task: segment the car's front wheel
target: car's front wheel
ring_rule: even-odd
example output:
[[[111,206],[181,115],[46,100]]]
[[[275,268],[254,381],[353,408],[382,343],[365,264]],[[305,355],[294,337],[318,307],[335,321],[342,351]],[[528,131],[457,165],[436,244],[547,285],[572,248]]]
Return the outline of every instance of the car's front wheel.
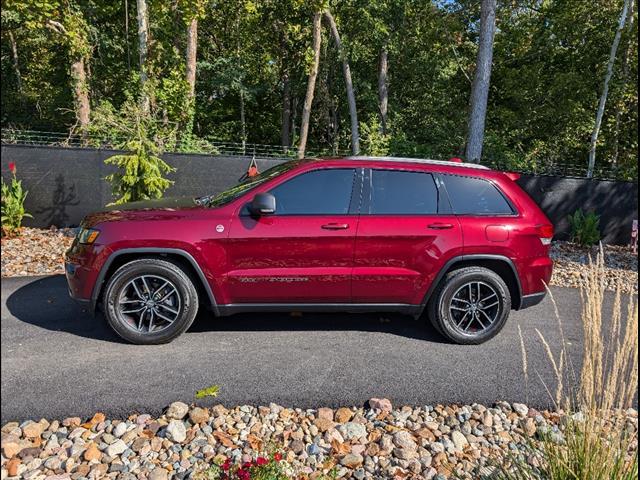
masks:
[[[198,308],[198,297],[196,288],[186,272],[177,265],[168,261],[152,258],[143,258],[123,265],[110,278],[105,289],[103,301],[105,315],[109,324],[120,337],[134,344],[158,344],[170,342],[189,328],[195,318]]]
[[[431,299],[428,306],[428,315],[435,328],[448,339],[459,344],[480,344],[494,337],[504,326],[511,310],[511,299],[509,290],[503,279],[495,272],[483,267],[466,267],[454,271],[448,274],[438,286]]]

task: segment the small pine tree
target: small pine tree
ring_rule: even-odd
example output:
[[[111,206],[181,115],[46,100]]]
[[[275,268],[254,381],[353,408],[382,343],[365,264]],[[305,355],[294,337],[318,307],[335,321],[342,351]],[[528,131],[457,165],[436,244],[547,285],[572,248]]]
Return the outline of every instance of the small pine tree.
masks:
[[[163,176],[176,170],[160,158],[162,150],[153,135],[156,123],[152,117],[147,113],[142,112],[135,102],[127,101],[119,113],[114,112],[110,105],[101,105],[95,113],[92,128],[101,136],[117,139],[114,143],[131,153],[112,156],[105,160],[105,164],[117,166],[117,171],[104,178],[111,183],[113,195],[117,199],[109,205],[145,200],[161,198],[165,190],[174,183]]]

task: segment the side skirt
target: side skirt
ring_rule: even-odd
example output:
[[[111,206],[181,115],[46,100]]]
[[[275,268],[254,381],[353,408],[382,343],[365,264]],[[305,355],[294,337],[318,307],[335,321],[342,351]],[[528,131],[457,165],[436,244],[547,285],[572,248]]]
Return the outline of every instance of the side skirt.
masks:
[[[245,303],[241,304],[234,304],[218,305],[218,312],[221,317],[238,313],[253,312],[333,312],[354,313],[377,312],[392,312],[411,315],[417,318],[421,311],[421,305],[403,304],[360,304],[338,303],[299,304],[271,303]]]

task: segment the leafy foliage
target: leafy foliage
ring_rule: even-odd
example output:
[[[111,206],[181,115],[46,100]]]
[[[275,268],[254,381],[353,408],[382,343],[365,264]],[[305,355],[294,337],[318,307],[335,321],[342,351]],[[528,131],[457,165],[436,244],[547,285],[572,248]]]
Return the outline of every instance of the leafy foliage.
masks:
[[[221,388],[217,385],[212,385],[210,386],[205,388],[197,391],[195,395],[196,398],[199,399],[207,397],[217,397],[220,389]]]
[[[361,132],[371,151],[388,149],[389,154],[425,155],[446,159],[464,152],[469,97],[475,65],[480,1],[414,2],[403,0],[356,0],[307,2],[300,0],[181,0],[174,2],[147,0],[150,26],[149,52],[147,61],[152,117],[176,130],[168,141],[159,138],[163,147],[185,145],[194,150],[205,137],[224,141],[280,144],[283,134],[290,147],[297,141],[311,51],[311,19],[315,10],[329,7],[336,20],[352,73],[359,116],[367,126],[379,115],[378,64],[383,47],[388,53],[388,140],[378,137],[375,129]],[[484,161],[524,170],[551,170],[570,174],[586,168],[590,137],[610,47],[623,0],[526,2],[499,2],[484,155]],[[2,126],[64,132],[74,127],[74,102],[69,73],[69,58],[81,54],[87,63],[87,86],[93,111],[106,101],[121,115],[124,102],[139,96],[135,2],[99,2],[95,0],[6,0],[2,8]],[[614,169],[621,178],[637,178],[638,118],[638,29],[630,27],[623,32],[598,147],[596,169]],[[315,151],[344,151],[349,149],[349,115],[340,59],[325,28],[320,69],[312,113],[308,149]],[[191,19],[198,18],[196,98],[188,99],[185,77],[186,27]],[[55,32],[48,20],[60,23],[67,33]],[[632,25],[638,24],[636,9]]]
[[[10,236],[19,233],[22,223],[24,217],[33,218],[30,214],[25,211],[24,202],[28,192],[22,189],[21,180],[17,180],[16,175],[16,170],[15,165],[11,164],[10,168],[12,176],[10,183],[6,183],[2,178],[1,189],[1,216],[2,234]]]
[[[147,114],[142,112],[136,102],[129,100],[123,106],[120,112],[116,113],[111,105],[107,103],[102,104],[95,114],[90,130],[100,132],[103,138],[107,135],[112,138],[114,144],[130,152],[129,154],[115,155],[105,160],[105,164],[117,166],[117,171],[107,176],[106,180],[112,184],[113,195],[117,199],[111,204],[119,204],[136,201],[160,198],[166,189],[174,183],[163,176],[176,170],[159,157],[162,151],[161,142],[154,134],[163,136],[164,141],[174,139],[173,130],[165,129],[158,130],[159,123]]]
[[[594,212],[589,212],[586,214],[579,208],[574,214],[569,216],[569,220],[571,228],[571,234],[572,240],[582,246],[591,246],[596,244],[600,241],[601,237],[599,226],[600,217]]]

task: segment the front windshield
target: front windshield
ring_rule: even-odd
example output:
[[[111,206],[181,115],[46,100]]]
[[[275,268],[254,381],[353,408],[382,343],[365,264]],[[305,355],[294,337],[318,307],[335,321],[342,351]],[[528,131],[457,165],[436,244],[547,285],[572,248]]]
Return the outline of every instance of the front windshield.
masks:
[[[211,207],[216,207],[224,205],[234,200],[250,190],[267,181],[292,169],[301,164],[305,160],[293,160],[273,166],[256,176],[251,177],[232,187],[218,194],[202,197],[196,199],[197,203]]]

